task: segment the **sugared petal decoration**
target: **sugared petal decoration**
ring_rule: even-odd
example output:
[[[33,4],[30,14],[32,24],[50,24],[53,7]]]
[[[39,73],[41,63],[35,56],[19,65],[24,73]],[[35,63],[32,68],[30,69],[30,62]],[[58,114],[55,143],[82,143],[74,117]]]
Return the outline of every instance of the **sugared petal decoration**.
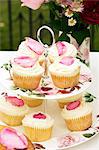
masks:
[[[12,105],[20,107],[24,105],[24,101],[23,100],[18,98],[14,96],[5,96],[6,101],[10,102]]]
[[[36,113],[38,114],[34,114],[33,117],[33,118],[40,119],[46,119],[46,116],[42,113]]]
[[[67,50],[67,48],[64,43],[59,41],[59,42],[56,43],[56,44],[58,51],[59,56],[63,55]]]
[[[19,56],[21,57],[14,58],[14,62],[24,68],[30,68],[34,66],[34,65],[38,59],[38,57],[34,59],[27,56]]]
[[[11,150],[10,149],[12,150],[13,149],[23,149],[27,148],[28,144],[26,137],[22,134],[17,132],[15,129],[8,128],[4,128],[0,133],[0,143],[7,147],[7,149]]]
[[[22,4],[22,6],[26,6],[34,10],[38,9],[44,2],[44,0],[21,0]]]
[[[37,54],[39,55],[43,55],[42,54],[44,51],[44,47],[37,41],[31,38],[27,37],[26,38],[26,43],[27,47],[28,47]]]
[[[69,110],[73,110],[77,108],[78,106],[79,108],[80,102],[78,99],[77,101],[71,102],[66,106],[66,109]]]
[[[60,63],[65,65],[68,66],[72,65],[74,62],[74,58],[70,56],[62,58],[62,61],[61,59]]]

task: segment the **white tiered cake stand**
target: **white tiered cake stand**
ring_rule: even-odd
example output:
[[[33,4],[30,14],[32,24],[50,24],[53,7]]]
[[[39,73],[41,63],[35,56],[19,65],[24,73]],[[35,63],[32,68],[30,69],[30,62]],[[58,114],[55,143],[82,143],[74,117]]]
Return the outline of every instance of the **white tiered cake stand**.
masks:
[[[0,79],[0,84],[2,85],[2,89],[0,92],[8,92],[15,95],[15,94],[38,99],[43,99],[44,101],[44,103],[42,105],[31,109],[30,111],[42,111],[46,112],[52,116],[55,120],[55,122],[53,130],[52,138],[47,141],[41,142],[39,143],[41,144],[48,150],[56,150],[60,149],[60,150],[69,148],[80,144],[86,142],[91,139],[97,135],[99,130],[97,128],[97,117],[94,117],[93,123],[92,127],[85,131],[79,132],[71,132],[67,129],[64,121],[61,115],[61,110],[58,105],[57,100],[62,99],[64,99],[73,96],[84,93],[90,86],[92,81],[92,77],[90,69],[85,65],[86,64],[81,63],[81,71],[80,75],[79,84],[73,88],[64,89],[59,89],[55,87],[52,83],[51,79],[50,79],[45,72],[43,79],[43,83],[48,83],[46,86],[42,85],[42,80],[40,86],[40,87],[33,91],[25,90],[18,88],[15,87],[12,80],[11,81],[10,75],[8,72],[2,69],[0,69],[0,74],[2,77],[2,79]],[[40,32],[42,29],[46,29],[50,31],[52,35],[53,39],[53,44],[55,43],[53,31],[48,27],[46,26],[44,26],[39,29],[37,34],[38,40],[41,44],[43,44],[40,39]],[[47,65],[47,59],[48,47],[47,45],[43,45],[45,48],[45,68]],[[23,127],[21,126],[17,126],[19,127],[14,127],[22,132],[23,132]],[[71,143],[68,138],[69,137],[73,138],[72,139]],[[4,123],[0,121],[0,124],[6,125]],[[85,134],[86,136],[86,137],[84,136]],[[30,94],[31,91],[31,96]],[[67,141],[67,145],[66,143]]]

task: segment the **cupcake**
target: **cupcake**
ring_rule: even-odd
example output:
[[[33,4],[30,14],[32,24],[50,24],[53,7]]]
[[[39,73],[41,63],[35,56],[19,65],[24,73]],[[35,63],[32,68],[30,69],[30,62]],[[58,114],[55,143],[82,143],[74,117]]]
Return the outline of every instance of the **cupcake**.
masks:
[[[25,101],[23,102],[28,105],[30,107],[36,107],[42,104],[43,103],[43,99],[35,98],[28,96],[26,96],[20,95],[21,99]]]
[[[50,46],[49,51],[48,56],[51,63],[52,63],[57,59],[64,58],[62,57],[69,56],[76,57],[77,53],[77,50],[74,45],[71,44],[67,42],[63,41],[62,42],[60,41],[56,43],[51,47]]]
[[[37,61],[37,58],[34,59],[30,57],[26,56],[19,56],[21,57],[17,57],[12,60],[12,78],[15,85],[20,88],[28,89],[32,90],[37,88],[38,87],[42,76],[44,72],[44,70],[39,64]]]
[[[52,80],[54,85],[59,88],[71,88],[77,85],[79,81],[80,71],[80,64],[79,60],[70,56],[66,57],[64,57],[60,60],[56,61],[52,64],[49,67],[49,71],[51,75]]]
[[[33,145],[28,138],[21,133],[17,132],[16,130],[9,127],[1,127],[4,129],[1,129],[0,134],[0,150],[9,150],[7,149],[11,150],[15,150],[17,149],[24,150],[22,149],[29,150],[35,150],[34,146]]]
[[[82,101],[81,103],[78,99],[78,101],[72,102],[65,106],[63,110],[62,111],[62,115],[66,123],[67,128],[72,131],[82,131],[88,129],[92,124],[92,108],[90,104],[86,102]]]
[[[54,122],[54,120],[47,114],[40,112],[36,112],[38,113],[34,113],[24,116],[26,117],[22,120],[22,124],[23,124],[26,136],[33,142],[36,142],[34,141],[38,142],[47,140],[51,138],[52,129]]]
[[[28,113],[29,109],[27,105],[25,105],[23,100],[18,98],[19,97],[13,96],[8,96],[7,94],[0,97],[0,120],[7,124],[7,125],[16,126],[21,125],[22,121],[22,120],[27,113]]]
[[[64,106],[69,104],[70,102],[77,101],[77,100],[82,101],[82,94],[76,94],[78,95],[68,97],[66,98],[58,99],[58,103],[60,108],[64,108]]]
[[[44,47],[37,41],[31,38],[27,37],[26,36],[26,40],[22,42],[21,43],[19,46],[17,53],[19,55],[23,55],[31,57],[34,59],[35,57],[39,57],[43,54],[44,50]]]

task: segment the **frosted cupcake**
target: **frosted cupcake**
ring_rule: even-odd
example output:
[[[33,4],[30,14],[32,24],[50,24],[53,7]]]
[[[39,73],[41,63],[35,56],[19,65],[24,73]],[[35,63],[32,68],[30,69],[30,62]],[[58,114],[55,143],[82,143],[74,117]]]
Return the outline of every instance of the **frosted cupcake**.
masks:
[[[52,80],[55,86],[59,88],[71,88],[77,85],[79,81],[80,71],[80,64],[79,60],[70,56],[66,57],[64,57],[60,60],[56,61],[52,64],[49,67],[49,71],[51,75]]]
[[[38,87],[42,76],[44,72],[44,70],[39,64],[37,61],[37,58],[33,59],[31,57],[25,56],[19,56],[21,57],[17,57],[12,60],[12,77],[13,81],[16,86],[21,88],[28,89],[32,90],[37,88]]]
[[[58,42],[51,47],[50,46],[48,56],[51,63],[52,63],[57,59],[64,58],[62,57],[69,56],[76,57],[77,53],[77,50],[74,45],[71,44],[67,42],[63,41],[62,42],[60,41]]]
[[[3,128],[0,132],[0,150],[9,150],[7,149],[11,150],[15,150],[17,149],[24,150],[22,149],[29,150],[34,150],[34,146],[33,145],[26,136],[22,135],[24,134],[18,132],[14,129],[7,127],[3,127],[5,128],[1,127]]]
[[[67,128],[72,131],[80,131],[84,130],[88,128],[92,125],[92,108],[90,104],[83,101],[81,103],[78,99],[78,101],[72,102],[65,106],[62,112],[62,115],[66,123]]]
[[[36,112],[38,113],[34,113],[27,115],[26,116],[22,121],[24,128],[26,136],[32,141],[34,141],[38,142],[47,140],[51,137],[52,129],[54,122],[54,120],[47,114],[40,112]]]
[[[64,106],[69,104],[71,102],[78,101],[76,100],[82,101],[82,94],[78,94],[74,96],[71,96],[67,98],[58,99],[58,103],[60,108],[64,108]]]
[[[17,96],[13,96],[3,95],[5,96],[1,96],[0,99],[0,120],[7,124],[7,125],[16,126],[21,125],[22,121],[22,120],[27,113],[28,113],[29,109],[27,105],[25,105],[23,100],[16,97]]]
[[[39,57],[43,54],[44,50],[44,47],[37,41],[31,38],[27,37],[26,36],[26,40],[22,42],[21,43],[19,46],[17,53],[17,54],[22,55],[28,56],[33,58],[34,60],[35,57]]]

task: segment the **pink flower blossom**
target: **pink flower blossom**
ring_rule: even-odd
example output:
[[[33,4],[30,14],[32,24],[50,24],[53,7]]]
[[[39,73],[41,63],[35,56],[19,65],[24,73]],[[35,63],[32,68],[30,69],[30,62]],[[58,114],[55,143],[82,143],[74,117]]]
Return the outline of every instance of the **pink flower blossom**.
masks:
[[[78,12],[82,12],[84,8],[83,4],[80,2],[72,2],[70,5],[70,9],[73,11]]]
[[[46,0],[21,0],[22,4],[22,6],[26,6],[34,10],[38,9],[45,1]]]

